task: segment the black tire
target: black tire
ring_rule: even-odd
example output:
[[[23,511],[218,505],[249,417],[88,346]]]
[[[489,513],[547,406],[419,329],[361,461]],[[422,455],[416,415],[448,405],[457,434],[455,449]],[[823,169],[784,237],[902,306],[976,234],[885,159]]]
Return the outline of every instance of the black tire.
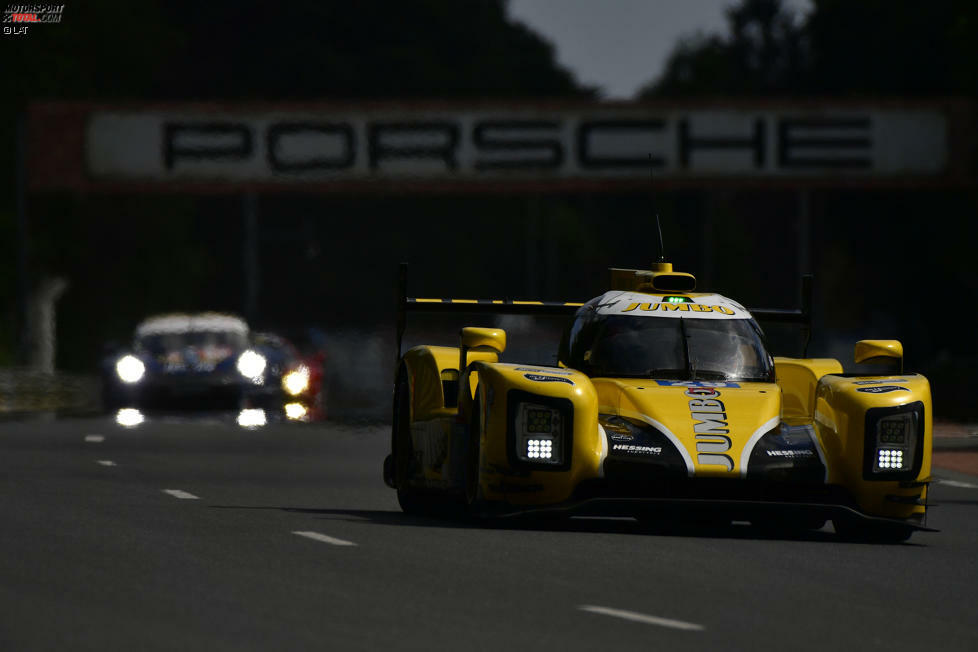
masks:
[[[429,515],[431,511],[429,502],[421,497],[416,490],[410,489],[399,489],[397,491],[398,502],[403,512],[410,515],[421,516]]]
[[[406,369],[401,367],[395,386],[392,428],[392,453],[394,460],[394,482],[400,507],[406,514],[421,515],[427,513],[427,502],[419,493],[417,489],[409,486],[411,464],[413,463],[413,448],[410,435],[410,393],[408,385]]]
[[[467,513],[475,515],[483,512],[484,502],[482,498],[479,483],[479,471],[481,460],[481,421],[482,405],[481,390],[477,392],[473,405],[469,428],[469,435],[464,473],[464,500]]]
[[[869,543],[897,544],[907,541],[912,535],[914,531],[913,527],[899,523],[865,521],[847,518],[833,519],[833,527],[840,538],[847,541]]]

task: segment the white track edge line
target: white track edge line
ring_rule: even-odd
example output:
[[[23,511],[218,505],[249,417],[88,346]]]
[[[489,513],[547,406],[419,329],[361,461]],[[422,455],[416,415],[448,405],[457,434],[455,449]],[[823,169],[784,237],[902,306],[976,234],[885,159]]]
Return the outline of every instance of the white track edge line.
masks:
[[[635,612],[593,605],[581,605],[577,608],[583,611],[600,614],[640,623],[665,627],[689,631],[701,631],[706,628],[701,625],[684,621],[659,617]]]

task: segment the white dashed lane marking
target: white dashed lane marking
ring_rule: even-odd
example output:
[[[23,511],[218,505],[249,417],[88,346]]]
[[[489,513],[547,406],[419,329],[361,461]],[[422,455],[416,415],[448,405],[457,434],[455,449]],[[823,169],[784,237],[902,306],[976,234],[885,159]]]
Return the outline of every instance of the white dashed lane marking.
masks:
[[[105,438],[103,435],[93,434],[89,434],[84,437],[84,441],[90,443],[99,443],[103,442]]]
[[[970,489],[978,489],[978,484],[975,484],[953,480],[946,480],[942,479],[937,481],[939,484],[952,487]]]
[[[332,537],[313,531],[292,531],[293,534],[304,537],[321,542],[339,546],[356,546],[356,543]]]
[[[584,611],[618,618],[634,622],[671,628],[690,631],[701,631],[705,629],[703,625],[678,620],[670,619],[629,611],[599,606],[589,605],[582,605],[577,608]]]
[[[111,467],[112,466],[116,466],[115,462],[111,460],[96,460],[99,465]]]
[[[199,500],[199,497],[190,493],[181,490],[175,489],[164,489],[163,492],[172,496],[179,499],[195,500]]]

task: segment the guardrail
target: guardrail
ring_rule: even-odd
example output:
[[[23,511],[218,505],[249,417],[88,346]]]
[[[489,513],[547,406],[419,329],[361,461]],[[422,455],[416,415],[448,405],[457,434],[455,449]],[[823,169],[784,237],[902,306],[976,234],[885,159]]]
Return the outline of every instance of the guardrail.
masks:
[[[99,392],[99,382],[96,376],[58,372],[50,373],[39,372],[28,368],[15,368],[0,368],[0,414],[57,411],[80,411],[97,409],[100,403]]]

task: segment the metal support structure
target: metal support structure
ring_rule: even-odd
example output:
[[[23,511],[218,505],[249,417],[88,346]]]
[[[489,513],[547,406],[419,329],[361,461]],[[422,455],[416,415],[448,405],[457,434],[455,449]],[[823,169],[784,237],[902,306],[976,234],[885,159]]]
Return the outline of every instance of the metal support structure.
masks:
[[[406,305],[407,275],[408,263],[400,263],[398,273],[396,305],[396,347],[395,370],[396,370],[401,357],[402,341],[406,326]]]
[[[799,275],[809,274],[812,270],[812,252],[811,241],[812,221],[811,217],[812,209],[812,191],[808,189],[800,189],[797,194],[798,208],[797,231],[797,246],[796,251],[797,271]]]
[[[243,245],[244,311],[247,320],[252,324],[258,315],[258,298],[260,277],[258,243],[258,206],[257,193],[250,191],[243,195],[243,228],[244,232]]]
[[[16,146],[16,190],[16,288],[16,332],[15,359],[18,364],[26,364],[29,358],[30,336],[31,327],[29,313],[29,298],[31,285],[28,268],[29,250],[29,232],[27,210],[26,129],[26,116],[22,112],[17,121]]]
[[[546,273],[545,267],[541,265],[541,239],[543,238],[539,204],[534,198],[528,198],[525,203],[527,220],[526,221],[526,233],[524,245],[525,282],[523,291],[530,295],[538,294],[541,284],[541,270]]]

